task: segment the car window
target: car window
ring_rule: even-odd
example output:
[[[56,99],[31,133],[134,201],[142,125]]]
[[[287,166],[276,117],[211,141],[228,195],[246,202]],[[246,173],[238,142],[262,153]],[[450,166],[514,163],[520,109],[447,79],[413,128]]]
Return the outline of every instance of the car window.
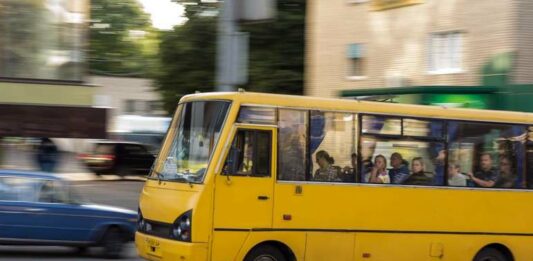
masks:
[[[112,144],[99,144],[95,147],[94,154],[101,154],[99,155],[108,154],[114,154],[114,145]]]
[[[39,180],[37,179],[17,177],[0,177],[0,200],[9,201],[18,201],[33,202],[37,200],[36,188],[39,186]]]
[[[139,145],[138,145],[129,144],[124,146],[124,151],[126,154],[133,155],[142,155],[147,154],[147,150],[143,147]]]
[[[69,203],[69,193],[66,186],[62,182],[55,180],[46,180],[42,182],[39,192],[39,202],[50,203]]]

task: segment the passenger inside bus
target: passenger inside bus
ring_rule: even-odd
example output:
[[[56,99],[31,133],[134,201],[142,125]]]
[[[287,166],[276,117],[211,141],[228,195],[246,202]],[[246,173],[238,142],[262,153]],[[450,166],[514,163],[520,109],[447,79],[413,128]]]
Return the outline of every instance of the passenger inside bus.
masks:
[[[425,171],[424,163],[422,158],[420,157],[416,157],[412,159],[411,167],[412,173],[403,183],[403,184],[410,185],[431,185],[433,177],[427,174]]]
[[[468,177],[460,172],[460,166],[458,163],[454,162],[450,162],[448,166],[448,185],[451,186],[463,186],[461,187],[467,186],[467,183]]]
[[[490,153],[482,153],[480,157],[480,169],[473,174],[470,171],[468,174],[469,177],[474,184],[472,185],[479,187],[494,187],[499,175],[497,170],[493,166],[493,162],[492,157]]]
[[[500,158],[499,173],[499,177],[497,181],[496,182],[495,187],[502,188],[510,188],[515,187],[516,180],[517,176],[514,169],[512,165],[513,165],[511,160],[509,156],[504,155],[503,154]]]
[[[355,178],[357,166],[357,155],[356,153],[352,153],[351,156],[351,166],[345,166],[341,175],[341,178],[343,182],[351,182],[351,183],[355,182]]]
[[[367,173],[363,178],[363,182],[370,183],[378,183],[382,184],[391,183],[390,177],[386,169],[387,164],[386,159],[383,155],[380,154],[375,157],[374,164],[370,172]]]
[[[340,172],[340,168],[333,166],[334,162],[334,158],[329,155],[326,151],[322,150],[317,152],[315,158],[316,156],[316,161],[319,166],[319,169],[317,169],[313,177],[313,181],[321,181],[325,182],[338,181],[342,181],[339,176]]]
[[[391,181],[391,183],[396,184],[402,184],[409,176],[408,162],[404,160],[401,154],[397,152],[393,152],[390,158],[392,167],[393,168],[389,169],[389,174]]]

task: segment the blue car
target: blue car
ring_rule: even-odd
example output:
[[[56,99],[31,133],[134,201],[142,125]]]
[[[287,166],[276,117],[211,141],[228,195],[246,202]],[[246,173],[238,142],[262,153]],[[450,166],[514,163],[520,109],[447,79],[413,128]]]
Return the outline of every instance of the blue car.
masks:
[[[93,246],[102,246],[104,255],[109,258],[117,258],[121,256],[126,243],[133,240],[137,221],[137,213],[129,210],[85,203],[79,195],[67,181],[56,176],[43,173],[0,170],[0,244],[21,245],[39,245],[70,246],[77,247],[80,251]]]

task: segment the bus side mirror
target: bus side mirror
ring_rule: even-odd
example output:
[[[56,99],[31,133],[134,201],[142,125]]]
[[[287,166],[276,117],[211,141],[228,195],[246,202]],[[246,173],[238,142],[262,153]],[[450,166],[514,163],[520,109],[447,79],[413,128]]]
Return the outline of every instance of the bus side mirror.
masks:
[[[225,175],[236,174],[238,170],[239,166],[238,161],[240,153],[240,151],[237,147],[233,146],[232,146],[225,164],[223,170],[222,174]]]

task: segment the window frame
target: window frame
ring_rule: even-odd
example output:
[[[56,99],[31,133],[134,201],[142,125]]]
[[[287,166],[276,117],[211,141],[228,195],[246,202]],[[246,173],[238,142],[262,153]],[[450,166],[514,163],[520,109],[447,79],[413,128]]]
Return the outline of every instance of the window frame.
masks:
[[[256,128],[255,125],[239,125],[236,129],[232,137],[228,151],[224,159],[224,166],[226,166],[226,163],[231,155],[235,140],[238,136],[241,131],[253,133],[253,151],[252,158],[254,163],[252,167],[252,173],[248,174],[240,172],[234,173],[225,173],[222,175],[233,177],[247,177],[270,178],[273,176],[272,159],[273,161],[273,148],[272,150],[273,142],[273,132],[270,128],[268,129]],[[257,155],[258,147],[256,142],[257,138],[259,132],[267,133],[269,135],[268,146],[270,149],[268,154],[269,156],[268,165],[268,175],[259,175],[255,173],[257,165],[255,163],[258,156]]]

